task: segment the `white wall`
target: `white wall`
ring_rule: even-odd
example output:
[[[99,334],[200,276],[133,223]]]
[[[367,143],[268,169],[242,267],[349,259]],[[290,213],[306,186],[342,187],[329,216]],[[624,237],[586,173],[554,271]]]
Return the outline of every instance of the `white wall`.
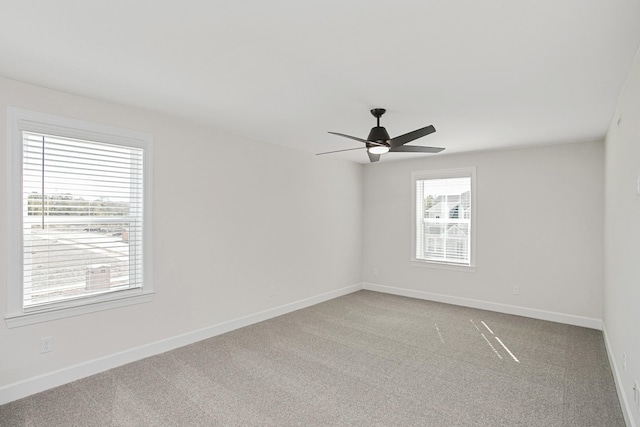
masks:
[[[434,297],[445,301],[599,328],[602,316],[603,274],[603,142],[585,142],[540,147],[464,154],[440,155],[412,160],[374,164],[365,167],[364,225],[363,246],[364,261],[363,280],[368,283],[409,290],[408,295]],[[477,227],[476,272],[465,272],[412,266],[410,262],[411,252],[411,171],[468,167],[476,166]],[[513,295],[512,286],[520,286],[520,296]]]
[[[154,271],[156,296],[154,302],[49,322],[10,329],[0,320],[0,392],[13,384],[169,338],[360,283],[361,269],[362,166],[328,157],[319,157],[278,146],[252,141],[189,122],[129,107],[110,104],[0,78],[0,211],[0,306],[3,313],[6,305],[7,220],[6,215],[6,107],[11,106],[148,132],[154,134]],[[40,337],[54,336],[54,352],[39,354]]]
[[[640,173],[640,55],[636,59],[630,72],[606,138],[605,213],[605,281],[604,304],[604,325],[611,356],[614,362],[619,387],[623,390],[623,406],[629,407],[628,414],[632,414],[636,425],[640,425],[640,410],[633,402],[633,380],[640,381],[640,333],[638,329],[640,325],[640,197],[637,193],[636,188]],[[623,369],[623,352],[627,353],[627,371]]]
[[[442,155],[362,166],[257,142],[185,121],[129,107],[110,104],[0,78],[0,113],[5,117],[7,105],[154,133],[155,145],[154,239],[156,294],[155,302],[12,329],[0,321],[0,391],[37,377],[272,308],[346,287],[361,282],[450,297],[459,302],[482,300],[498,311],[513,307],[595,320],[603,318],[603,280],[606,284],[604,316],[608,342],[620,371],[622,352],[627,351],[627,373],[620,373],[627,398],[632,402],[631,382],[640,376],[640,339],[634,329],[639,323],[639,288],[640,224],[633,222],[640,209],[640,197],[635,195],[635,182],[640,170],[640,65],[636,61],[606,141],[606,217],[603,211],[604,195],[603,143],[592,142],[456,155]],[[477,269],[474,273],[415,267],[410,265],[411,231],[411,171],[477,166]],[[6,305],[6,175],[0,172],[0,309]],[[0,165],[6,165],[6,120],[0,118]],[[45,336],[55,336],[55,351],[39,355],[39,339]],[[510,293],[513,285],[521,286],[521,296]],[[603,223],[606,227],[606,262],[604,258]],[[615,126],[618,116],[623,115],[620,127]]]

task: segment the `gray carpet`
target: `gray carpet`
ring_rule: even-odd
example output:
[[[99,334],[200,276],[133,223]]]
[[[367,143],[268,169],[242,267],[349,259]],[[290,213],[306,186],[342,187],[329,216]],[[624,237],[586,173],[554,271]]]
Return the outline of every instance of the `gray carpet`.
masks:
[[[607,426],[625,426],[601,332],[590,329],[366,291],[362,291],[112,370],[14,402],[0,406],[1,426],[218,426]]]

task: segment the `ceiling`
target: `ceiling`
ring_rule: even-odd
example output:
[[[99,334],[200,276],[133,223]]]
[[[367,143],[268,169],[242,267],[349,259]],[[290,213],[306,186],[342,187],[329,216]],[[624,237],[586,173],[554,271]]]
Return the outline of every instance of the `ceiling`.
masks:
[[[393,137],[433,123],[437,132],[410,144],[446,147],[445,153],[603,139],[614,112],[616,102],[640,43],[640,0],[522,0],[378,1],[352,0],[259,1],[47,0],[0,0],[0,72],[2,76],[89,97],[136,106],[190,119],[261,141],[293,147],[311,153],[359,147],[360,143],[326,133],[333,131],[365,138],[375,121],[368,111],[376,106],[388,109],[381,122]],[[369,161],[364,150],[327,155],[364,163]],[[417,154],[387,153],[382,161],[411,158]]]

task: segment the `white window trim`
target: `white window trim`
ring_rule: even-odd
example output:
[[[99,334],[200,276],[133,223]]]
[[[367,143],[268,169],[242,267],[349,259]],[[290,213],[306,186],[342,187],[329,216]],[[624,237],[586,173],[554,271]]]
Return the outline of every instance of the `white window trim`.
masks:
[[[152,215],[153,137],[148,133],[120,128],[11,107],[7,107],[7,178],[8,224],[7,255],[7,305],[5,319],[7,326],[11,328],[151,301],[153,297]],[[91,298],[69,301],[58,304],[52,304],[40,310],[24,310],[23,305],[22,251],[23,245],[22,226],[22,135],[23,130],[52,133],[60,136],[133,146],[145,149],[143,168],[144,177],[143,222],[143,284],[141,289],[133,289],[129,291],[100,295]]]
[[[476,174],[476,167],[461,168],[434,170],[416,171],[411,174],[412,201],[411,206],[412,229],[411,238],[411,266],[424,267],[468,272],[476,272]],[[417,244],[416,239],[416,181],[420,180],[446,178],[457,178],[460,177],[471,177],[471,210],[470,265],[464,265],[440,261],[425,260],[416,258],[416,249]]]

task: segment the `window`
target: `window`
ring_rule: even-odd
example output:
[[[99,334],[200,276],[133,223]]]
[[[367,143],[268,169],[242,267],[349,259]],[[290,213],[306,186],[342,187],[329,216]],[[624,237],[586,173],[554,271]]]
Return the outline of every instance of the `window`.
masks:
[[[50,115],[11,108],[9,112],[9,196],[10,246],[7,325],[17,326],[150,300],[152,294],[150,237],[151,229],[150,203],[151,191],[151,135],[143,133],[99,125]]]
[[[474,195],[475,183],[475,167],[464,169],[416,172],[412,174],[414,202],[414,240],[412,261],[418,262],[451,266],[474,267],[475,199]]]

